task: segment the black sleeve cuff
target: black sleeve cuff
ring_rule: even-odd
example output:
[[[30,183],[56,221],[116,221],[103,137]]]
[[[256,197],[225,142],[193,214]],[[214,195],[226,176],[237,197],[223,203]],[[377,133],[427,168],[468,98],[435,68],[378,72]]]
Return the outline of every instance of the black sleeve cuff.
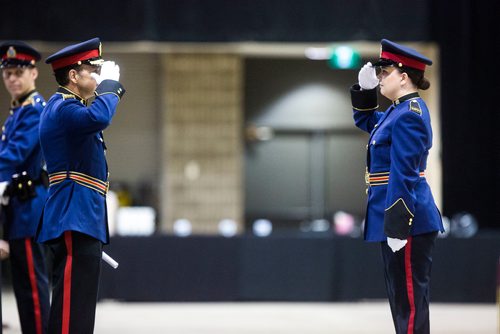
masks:
[[[117,81],[113,80],[103,80],[99,85],[96,90],[96,95],[98,96],[106,94],[113,94],[117,95],[120,99],[125,94],[125,90],[123,86]]]
[[[410,212],[402,198],[399,198],[392,206],[385,210],[384,217],[384,232],[388,237],[402,239],[402,240],[406,239],[409,235],[414,215]]]
[[[371,90],[362,90],[358,84],[354,84],[350,90],[351,94],[351,98],[353,109],[360,111],[373,111],[378,108],[377,93],[377,89],[375,88]]]

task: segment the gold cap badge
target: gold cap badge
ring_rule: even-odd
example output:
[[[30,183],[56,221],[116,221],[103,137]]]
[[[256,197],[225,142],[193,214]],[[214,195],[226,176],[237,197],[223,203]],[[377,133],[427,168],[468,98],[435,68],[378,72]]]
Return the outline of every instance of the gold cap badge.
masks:
[[[17,53],[14,47],[12,46],[10,46],[7,52],[7,58],[15,58],[17,54]]]

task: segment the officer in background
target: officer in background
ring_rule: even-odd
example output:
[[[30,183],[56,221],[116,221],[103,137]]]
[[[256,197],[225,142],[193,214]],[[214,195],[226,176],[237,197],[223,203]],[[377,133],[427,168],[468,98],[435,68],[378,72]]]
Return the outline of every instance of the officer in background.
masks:
[[[46,174],[42,169],[43,162],[39,139],[39,126],[40,116],[45,104],[43,97],[36,91],[35,84],[38,74],[35,64],[40,58],[40,54],[26,43],[19,41],[6,41],[0,45],[1,65],[4,84],[11,97],[10,113],[2,128],[0,147],[0,192],[5,224],[5,236],[9,241],[12,281],[19,314],[22,332],[40,334],[46,332],[48,320],[49,302],[49,293],[46,264],[43,247],[35,242],[34,238],[47,194]]]
[[[102,245],[109,243],[106,208],[106,195],[108,188],[108,172],[105,154],[106,146],[101,132],[109,126],[118,104],[125,91],[119,81],[119,66],[109,61],[104,62],[101,56],[101,43],[99,37],[84,42],[66,47],[50,56],[45,61],[52,66],[57,83],[61,86],[50,99],[41,116],[40,129],[40,139],[49,175],[50,187],[38,236],[38,241],[47,244],[53,255],[53,292],[49,323],[49,332],[65,334],[72,333],[93,333],[102,253]],[[92,97],[96,98],[91,104],[87,101]]]
[[[365,241],[381,242],[382,256],[384,261],[386,286],[396,333],[429,333],[429,287],[431,274],[432,252],[438,231],[444,231],[440,214],[436,206],[429,186],[425,178],[425,172],[429,151],[432,145],[432,133],[429,110],[417,91],[428,89],[431,83],[424,77],[425,66],[433,64],[431,60],[412,49],[385,39],[381,41],[382,49],[379,61],[373,65],[369,63],[363,66],[358,75],[359,83],[351,87],[351,96],[356,126],[371,134],[367,148],[367,165],[365,179],[368,186],[368,202],[365,220]],[[380,93],[392,101],[392,105],[384,112],[378,112],[377,87],[380,83]],[[375,69],[379,70],[378,77]]]

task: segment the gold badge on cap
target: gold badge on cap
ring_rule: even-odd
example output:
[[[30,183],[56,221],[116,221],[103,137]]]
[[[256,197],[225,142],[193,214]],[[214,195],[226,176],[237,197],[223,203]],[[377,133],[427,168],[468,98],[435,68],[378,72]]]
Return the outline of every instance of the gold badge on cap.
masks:
[[[7,52],[7,58],[15,58],[17,54],[17,53],[14,47],[12,46],[10,46]]]
[[[99,56],[103,55],[102,54],[102,43],[99,43],[99,49],[98,47]]]

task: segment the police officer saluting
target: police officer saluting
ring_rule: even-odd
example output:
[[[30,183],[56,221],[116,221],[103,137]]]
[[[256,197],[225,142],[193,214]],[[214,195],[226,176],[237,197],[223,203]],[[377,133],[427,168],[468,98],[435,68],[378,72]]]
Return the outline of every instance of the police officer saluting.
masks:
[[[351,87],[351,96],[356,126],[371,134],[367,148],[367,166],[365,179],[368,186],[368,202],[365,223],[365,240],[381,243],[382,255],[385,268],[386,287],[396,332],[400,334],[429,333],[429,287],[431,274],[432,252],[438,231],[443,231],[442,220],[425,177],[428,153],[432,145],[432,132],[429,112],[425,103],[419,95],[418,89],[427,90],[431,84],[424,76],[425,67],[432,64],[432,61],[411,48],[384,39],[381,41],[382,49],[379,61],[373,65],[369,62],[361,69],[358,76],[359,83]],[[392,105],[384,112],[378,112],[377,89],[379,85],[381,94],[392,101]]]
[[[35,63],[42,57],[35,49],[22,41],[7,41],[0,44],[1,65],[4,84],[11,97],[10,113],[2,128],[0,147],[0,192],[5,222],[5,232],[10,248],[11,269],[13,286],[17,303],[22,333],[46,333],[48,320],[49,302],[49,291],[47,273],[43,247],[34,241],[37,227],[47,195],[46,185],[46,176],[42,170],[43,161],[39,140],[39,121],[45,102],[43,98],[34,88],[38,73]]]
[[[110,61],[104,62],[101,56],[101,43],[98,37],[84,42],[66,47],[47,58],[45,62],[52,66],[56,80],[60,86],[56,93],[49,100],[42,114],[40,125],[40,140],[49,175],[50,187],[37,240],[47,244],[54,256],[53,283],[53,292],[49,323],[49,332],[65,334],[72,333],[92,333],[94,328],[95,313],[101,262],[102,245],[109,242],[106,211],[106,195],[108,188],[108,175],[102,131],[109,126],[118,104],[125,91],[119,81],[119,66]],[[95,96],[95,100],[89,105],[88,99]]]

